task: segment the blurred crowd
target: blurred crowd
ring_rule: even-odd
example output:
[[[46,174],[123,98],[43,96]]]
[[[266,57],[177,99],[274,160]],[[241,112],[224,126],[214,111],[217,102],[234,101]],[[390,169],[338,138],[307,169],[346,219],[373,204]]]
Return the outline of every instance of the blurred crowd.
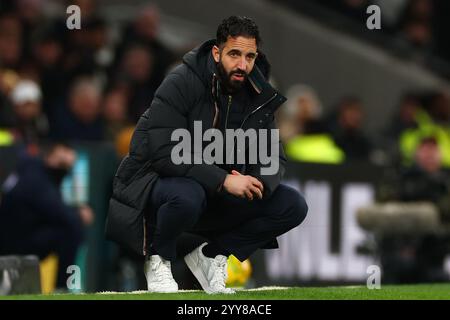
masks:
[[[128,22],[115,26],[119,36],[111,37],[112,26],[102,15],[95,0],[58,1],[63,9],[47,13],[47,0],[2,0],[0,6],[0,146],[25,145],[30,150],[48,140],[65,141],[113,142],[119,158],[126,155],[135,124],[152,100],[155,91],[170,68],[178,61],[182,52],[174,52],[162,43],[158,36],[160,17],[157,7],[150,5],[142,9]],[[284,91],[289,101],[277,111],[280,135],[288,157],[295,161],[335,164],[359,162],[395,166],[409,165],[411,169],[403,172],[400,186],[412,186],[404,192],[390,196],[403,201],[424,200],[443,204],[442,212],[450,216],[448,177],[444,173],[444,169],[450,167],[450,97],[446,91],[407,91],[394,108],[394,116],[384,128],[375,134],[368,134],[363,98],[356,93],[344,95],[332,106],[324,106],[321,97],[313,87],[299,83]],[[413,45],[437,54],[450,61],[449,43],[443,35],[447,21],[442,17],[441,2],[430,0],[373,0],[318,1],[355,19],[366,16],[365,9],[370,2],[389,8],[386,32]],[[79,5],[82,13],[81,29],[69,30],[66,26],[66,7],[71,4]],[[46,165],[40,169],[53,184],[53,177]]]
[[[0,145],[18,144],[32,145],[48,139],[60,141],[115,141],[119,155],[125,155],[128,150],[128,144],[134,124],[151,102],[154,92],[163,78],[167,69],[175,60],[175,54],[158,40],[159,12],[155,6],[149,5],[142,10],[129,22],[119,26],[117,41],[111,36],[111,27],[101,14],[94,0],[60,1],[61,8],[56,15],[43,11],[51,1],[39,0],[20,0],[16,1],[2,1],[0,9]],[[67,16],[65,8],[71,4],[79,5],[82,14],[81,29],[69,30],[66,26]]]
[[[435,139],[441,153],[442,167],[450,167],[450,98],[446,92],[442,91],[406,92],[397,105],[393,106],[394,116],[383,128],[374,134],[368,134],[366,129],[369,121],[364,114],[365,107],[361,98],[355,95],[343,96],[335,105],[328,108],[326,112],[316,91],[307,85],[298,84],[291,87],[287,92],[288,101],[279,112],[279,118],[280,136],[285,145],[287,154],[294,160],[322,163],[366,162],[383,165],[408,165],[413,163],[416,148],[423,139],[431,137]]]
[[[102,16],[95,0],[77,0],[64,3],[78,5],[82,11],[81,29],[69,30],[66,26],[65,6],[55,15],[44,10],[52,2],[43,0],[2,1],[0,9],[0,145],[22,144],[32,145],[49,138],[60,141],[112,141],[120,157],[126,154],[135,123],[151,102],[154,93],[169,68],[178,60],[180,55],[165,46],[158,38],[160,19],[158,9],[151,4],[141,10],[128,22],[119,25],[115,39],[111,34],[112,26]],[[298,83],[285,91],[289,101],[279,112],[279,123],[282,139],[291,158],[303,161],[334,163],[357,160],[375,162],[390,160],[412,163],[415,148],[424,136],[435,136],[441,150],[444,166],[450,166],[450,101],[446,92],[407,92],[395,108],[396,114],[384,131],[368,136],[365,129],[368,120],[364,116],[363,98],[356,95],[344,96],[332,106],[324,107],[315,89]],[[431,29],[431,16],[437,14],[432,0],[398,1],[390,9],[398,14],[390,19],[393,31],[402,32],[407,39],[411,23],[419,21]],[[365,0],[320,1],[320,2],[353,17],[358,17],[370,2]]]

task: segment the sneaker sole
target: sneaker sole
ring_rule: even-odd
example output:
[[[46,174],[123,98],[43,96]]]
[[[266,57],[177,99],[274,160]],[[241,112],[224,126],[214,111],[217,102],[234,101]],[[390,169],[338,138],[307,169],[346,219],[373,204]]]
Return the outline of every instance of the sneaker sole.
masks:
[[[173,287],[174,288],[161,289],[157,289],[155,288],[151,289],[147,281],[147,290],[148,292],[157,293],[177,293],[178,291],[178,285]]]
[[[176,293],[178,292],[178,288],[176,289],[163,290],[153,289],[148,289],[147,291],[151,293]]]
[[[208,283],[208,281],[201,270],[197,267],[196,268],[196,264],[194,260],[191,256],[191,254],[189,254],[184,257],[184,259],[187,265],[190,270],[194,275],[199,282],[203,289],[207,294],[232,294],[236,292],[219,292],[212,290]]]

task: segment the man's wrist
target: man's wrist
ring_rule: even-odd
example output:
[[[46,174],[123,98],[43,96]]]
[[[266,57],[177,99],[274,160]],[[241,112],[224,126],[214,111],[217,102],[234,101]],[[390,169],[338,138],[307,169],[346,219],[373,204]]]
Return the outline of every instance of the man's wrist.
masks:
[[[225,182],[229,174],[228,173],[220,184],[217,190],[218,193],[221,193],[226,191],[225,186]]]

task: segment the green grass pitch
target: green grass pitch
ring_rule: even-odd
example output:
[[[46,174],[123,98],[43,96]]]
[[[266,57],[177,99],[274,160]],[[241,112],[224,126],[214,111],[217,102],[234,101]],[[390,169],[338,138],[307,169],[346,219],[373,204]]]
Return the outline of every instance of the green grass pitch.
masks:
[[[444,284],[397,285],[382,285],[380,289],[374,289],[370,290],[364,286],[308,287],[285,287],[281,288],[271,287],[249,290],[238,290],[236,294],[232,295],[209,295],[201,291],[184,291],[174,294],[149,293],[144,291],[128,293],[113,293],[109,292],[97,293],[67,294],[41,295],[28,295],[6,296],[0,297],[0,300],[4,299],[13,300],[206,300],[210,299],[215,300],[401,300],[405,299],[420,300],[450,300],[450,283]]]

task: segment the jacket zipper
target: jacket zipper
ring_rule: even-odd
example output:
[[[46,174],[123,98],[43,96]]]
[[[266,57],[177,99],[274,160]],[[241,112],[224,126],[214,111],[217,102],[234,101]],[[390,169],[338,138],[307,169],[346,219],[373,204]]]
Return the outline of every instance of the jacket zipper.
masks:
[[[228,97],[227,112],[225,122],[225,130],[227,129],[227,125],[228,121],[229,113],[232,100],[232,96],[230,94]]]
[[[240,129],[242,129],[244,124],[250,116],[254,114],[259,110],[268,104],[275,99],[278,94],[276,92],[271,98],[264,103],[259,106],[245,117],[240,126]],[[236,143],[236,141],[237,137],[235,136],[233,140],[233,150],[234,150]],[[230,106],[231,99],[231,95],[229,98],[229,104]],[[239,153],[239,150],[238,151]]]
[[[230,107],[231,105],[232,100],[232,96],[230,95],[229,94],[228,99],[227,110],[225,122],[224,134],[226,134],[228,120]],[[233,148],[234,150],[235,139],[234,137],[233,142]],[[233,152],[230,153],[230,154],[231,155]]]
[[[279,93],[275,93],[271,98],[261,105],[259,106],[245,117],[240,126],[240,128],[241,130],[244,124],[251,115],[252,115],[265,106],[275,99],[278,94]]]

